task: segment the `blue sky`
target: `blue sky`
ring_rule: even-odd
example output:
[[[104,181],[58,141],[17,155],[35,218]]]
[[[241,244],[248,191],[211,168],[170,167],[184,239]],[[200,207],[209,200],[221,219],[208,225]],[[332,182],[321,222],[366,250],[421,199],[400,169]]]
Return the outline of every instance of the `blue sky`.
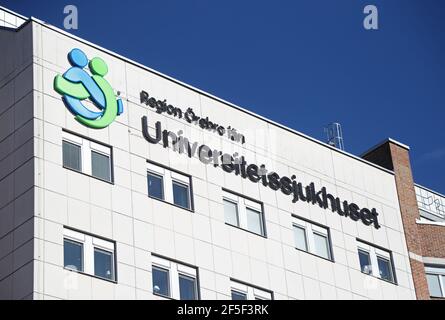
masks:
[[[63,9],[66,4],[75,4],[79,10],[79,29],[74,34],[199,88],[320,140],[324,140],[323,126],[336,120],[342,124],[347,151],[357,155],[389,136],[411,146],[411,160],[416,182],[445,194],[445,30],[445,0],[306,0],[272,1],[148,0],[105,1],[15,0],[0,0],[1,5],[27,16],[33,16],[59,27],[63,26]],[[363,8],[368,4],[375,4],[379,10],[379,31],[366,31],[363,27]]]

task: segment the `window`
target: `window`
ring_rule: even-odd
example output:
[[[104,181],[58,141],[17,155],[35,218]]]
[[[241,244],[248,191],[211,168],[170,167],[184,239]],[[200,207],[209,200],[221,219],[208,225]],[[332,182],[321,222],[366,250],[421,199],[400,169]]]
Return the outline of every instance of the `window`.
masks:
[[[224,199],[223,201],[224,205],[224,209],[225,219],[226,223],[231,224],[229,225],[239,226],[238,208],[237,203]]]
[[[443,266],[436,266],[428,265],[430,266],[425,266],[425,270],[430,294],[431,297],[438,297],[445,298],[445,267]]]
[[[92,275],[104,279],[114,281],[115,279],[115,244],[112,242],[76,231],[65,228],[64,231],[64,267],[67,269]]]
[[[111,147],[100,144],[64,131],[63,136],[62,148],[63,152],[63,166],[68,169],[77,171],[104,181],[112,182],[112,166]]]
[[[368,274],[372,274],[372,266],[371,264],[369,252],[364,251],[359,249],[358,251],[360,264],[361,270],[361,272]]]
[[[389,259],[383,257],[377,256],[378,265],[379,269],[379,274],[380,278],[384,279],[384,280],[392,282],[393,280],[392,272],[391,263]]]
[[[153,255],[152,258],[152,272],[153,294],[163,297],[182,300],[198,300],[199,298],[197,279],[197,269],[183,264]]]
[[[304,251],[308,251],[307,240],[306,236],[306,232],[305,228],[297,225],[294,225],[294,237],[296,248]]]
[[[357,239],[358,245],[358,255],[361,272],[381,279],[390,282],[395,283],[396,281],[394,272],[393,261],[391,252],[381,248],[376,247],[372,245]]]
[[[65,267],[74,271],[78,271],[83,272],[83,244],[78,242],[67,239],[65,239],[64,242],[64,265]]]
[[[239,292],[235,290],[232,289],[231,294],[232,300],[247,300],[247,294],[245,293]]]
[[[330,240],[329,229],[323,226],[316,224],[310,222],[301,218],[293,217],[293,228],[295,245],[296,249],[310,253],[329,260],[333,260],[332,256],[332,252]]]
[[[189,186],[175,181],[173,181],[173,200],[174,204],[184,208],[189,208]]]
[[[196,284],[196,280],[194,277],[190,277],[186,275],[179,274],[179,282],[180,296],[180,300],[196,300],[197,295],[196,290],[197,285]]]
[[[231,296],[232,300],[272,300],[272,292],[255,286],[249,285],[239,282],[235,280],[231,280]]]
[[[247,229],[255,233],[263,235],[264,234],[263,229],[262,215],[261,211],[254,210],[246,207],[247,219]]]
[[[314,231],[314,236],[315,252],[317,255],[322,257],[326,259],[330,259],[330,251],[329,240],[327,234],[323,234],[315,232]]]
[[[148,189],[148,193],[149,197],[167,202],[179,207],[189,210],[193,210],[192,205],[191,177],[166,168],[152,163],[148,163],[147,173]]]
[[[78,171],[82,171],[81,162],[81,148],[80,146],[70,142],[64,141],[63,142],[63,165],[68,168]]]
[[[442,291],[441,280],[441,276],[434,274],[426,274],[430,296],[435,297],[444,297],[444,293]]]
[[[154,266],[152,269],[153,292],[155,294],[161,295],[163,296],[170,297],[169,276],[169,271],[165,269],[164,269]]]
[[[164,200],[163,184],[163,180],[162,176],[157,175],[149,172],[148,175],[148,190],[149,196],[162,200]]]
[[[94,260],[95,276],[106,279],[111,280],[113,280],[114,276],[113,267],[114,261],[112,252],[106,251],[101,249],[95,248],[94,251]]]
[[[226,224],[241,228],[262,236],[266,236],[262,203],[254,201],[228,191],[223,190],[223,201],[225,220]]]

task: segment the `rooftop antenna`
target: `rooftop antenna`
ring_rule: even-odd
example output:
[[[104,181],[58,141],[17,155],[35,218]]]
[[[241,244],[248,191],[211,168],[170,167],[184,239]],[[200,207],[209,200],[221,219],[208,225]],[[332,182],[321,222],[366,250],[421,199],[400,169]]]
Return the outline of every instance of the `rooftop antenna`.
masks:
[[[341,125],[338,123],[334,122],[327,125],[324,129],[325,133],[327,137],[327,143],[332,146],[336,148],[344,151],[345,150],[343,137]]]

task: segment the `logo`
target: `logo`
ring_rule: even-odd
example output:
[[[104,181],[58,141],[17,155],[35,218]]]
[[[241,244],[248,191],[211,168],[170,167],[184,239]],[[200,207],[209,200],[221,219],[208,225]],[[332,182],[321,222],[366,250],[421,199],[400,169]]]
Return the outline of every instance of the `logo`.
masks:
[[[54,80],[54,88],[59,94],[63,95],[63,100],[66,106],[75,117],[77,121],[90,128],[99,129],[105,128],[111,124],[117,116],[123,113],[123,104],[120,98],[117,99],[111,86],[104,78],[108,71],[108,66],[101,58],[95,57],[90,62],[83,51],[79,49],[73,49],[68,55],[68,60],[72,66],[63,76],[57,75]],[[86,107],[81,101],[89,99],[99,111],[93,111]],[[87,66],[92,74],[92,77],[84,70]]]

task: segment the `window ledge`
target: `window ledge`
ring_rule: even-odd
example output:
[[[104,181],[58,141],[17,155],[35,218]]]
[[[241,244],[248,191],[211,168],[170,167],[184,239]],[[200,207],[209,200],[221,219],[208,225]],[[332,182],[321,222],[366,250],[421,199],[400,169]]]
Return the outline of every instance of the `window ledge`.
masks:
[[[393,281],[386,280],[382,278],[375,276],[371,274],[366,273],[362,271],[359,271],[363,274],[367,276],[369,276],[373,278],[377,279],[381,281],[383,281],[387,283],[392,284],[396,286],[398,286],[398,283]]]
[[[303,250],[295,247],[295,251],[296,249],[297,251],[305,253],[315,257],[320,258],[327,261],[334,263],[336,262],[332,259],[329,259],[313,253],[308,251]]]
[[[64,166],[63,167],[64,169],[80,174],[85,176],[91,178],[107,183],[111,185],[114,185],[114,181],[110,181],[96,177],[92,175],[87,174],[81,171],[75,170],[75,169]]]
[[[445,222],[428,221],[421,220],[417,219],[416,222],[417,224],[428,225],[432,225],[441,226],[445,227]]]
[[[173,203],[171,203],[165,200],[161,199],[148,195],[149,198],[154,200],[159,201],[163,203],[168,204],[174,207],[188,211],[194,213],[194,209],[191,209],[177,205]]]
[[[162,298],[166,300],[174,301],[177,300],[171,297],[156,293],[153,292],[152,294],[155,296]]]
[[[257,236],[267,239],[267,235],[262,235],[246,229],[240,227],[229,223],[225,222],[226,225],[237,229],[240,230],[244,231]]]
[[[104,278],[94,275],[80,271],[78,271],[68,268],[64,267],[64,270],[75,273],[86,276],[100,280],[101,280],[115,284],[119,283],[116,281],[118,280],[112,280]]]

